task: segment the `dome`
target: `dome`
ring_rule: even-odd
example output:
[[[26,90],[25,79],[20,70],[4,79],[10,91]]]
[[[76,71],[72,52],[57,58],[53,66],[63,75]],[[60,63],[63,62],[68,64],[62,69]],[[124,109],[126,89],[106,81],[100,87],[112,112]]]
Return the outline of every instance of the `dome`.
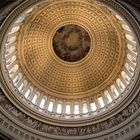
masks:
[[[132,26],[124,16],[110,5],[98,0],[51,0],[47,1],[38,1],[23,9],[19,12],[17,16],[13,16],[13,20],[9,25],[7,30],[3,38],[1,50],[1,58],[3,61],[1,65],[3,81],[9,91],[6,95],[13,103],[23,109],[28,114],[50,125],[58,125],[65,128],[68,124],[71,127],[77,127],[69,134],[73,136],[77,136],[76,132],[79,131],[78,127],[83,127],[83,130],[88,124],[91,128],[94,123],[100,122],[114,114],[122,107],[128,104],[130,97],[134,98],[132,92],[138,80],[139,70],[139,44],[138,39],[134,31]],[[44,124],[41,131],[45,131],[47,129]],[[87,131],[87,133],[82,131],[80,135],[91,133]],[[68,135],[62,133],[59,135]]]

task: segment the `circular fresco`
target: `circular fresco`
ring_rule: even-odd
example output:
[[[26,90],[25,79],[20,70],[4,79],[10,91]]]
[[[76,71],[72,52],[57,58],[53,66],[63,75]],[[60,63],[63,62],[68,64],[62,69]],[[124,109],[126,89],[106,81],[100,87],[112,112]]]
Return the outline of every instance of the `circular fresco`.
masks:
[[[80,60],[86,56],[90,49],[90,46],[91,42],[89,34],[81,27],[77,25],[71,24],[69,25],[67,25],[63,26],[57,30],[53,38],[53,48],[56,55],[60,58],[66,61],[70,62],[74,62]]]

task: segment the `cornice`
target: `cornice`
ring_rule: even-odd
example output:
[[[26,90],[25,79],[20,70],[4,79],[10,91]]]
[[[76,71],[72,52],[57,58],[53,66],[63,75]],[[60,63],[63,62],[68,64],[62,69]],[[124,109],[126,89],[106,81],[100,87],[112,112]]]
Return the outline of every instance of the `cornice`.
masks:
[[[1,90],[0,99],[0,112],[1,110],[0,119],[0,129],[2,129],[9,134],[14,137],[18,139],[20,138],[24,139],[35,140],[42,140],[47,138],[49,140],[48,136],[49,137],[53,139],[102,139],[106,140],[113,139],[129,139],[133,138],[130,136],[135,136],[139,133],[140,129],[140,94],[137,83],[137,87],[133,93],[135,93],[135,98],[133,97],[127,105],[119,110],[116,114],[112,115],[110,118],[106,118],[98,123],[92,124],[82,127],[78,126],[74,128],[74,127],[59,126],[53,125],[48,124],[40,120],[35,117],[29,115],[30,113],[27,114],[28,110],[22,110],[19,106],[12,103],[12,98],[10,102],[10,98],[5,96]],[[108,0],[98,0],[108,5],[114,9],[120,13],[125,17],[127,21],[133,28],[138,40],[136,41],[140,43],[140,31],[139,26],[136,20],[120,5],[113,1],[111,2]],[[37,2],[37,0],[36,1],[32,0],[33,1],[28,1],[24,6],[23,10],[27,5],[27,7],[32,4]],[[14,15],[8,23],[3,22],[3,24],[7,25],[8,26],[13,19],[14,21],[14,16],[19,15],[17,14],[15,9],[14,14]],[[0,36],[0,40],[2,40],[3,36],[6,32],[6,25],[5,28],[1,29],[2,32]],[[4,87],[3,82],[0,86]],[[7,92],[6,90],[3,92]],[[130,96],[129,99],[131,98]]]

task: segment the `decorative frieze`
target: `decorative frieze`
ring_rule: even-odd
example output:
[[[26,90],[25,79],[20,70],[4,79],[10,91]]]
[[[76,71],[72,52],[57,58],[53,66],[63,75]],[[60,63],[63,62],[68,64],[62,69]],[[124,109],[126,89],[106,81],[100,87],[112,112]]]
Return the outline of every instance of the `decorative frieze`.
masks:
[[[86,126],[82,127],[63,127],[47,124],[39,121],[29,116],[21,111],[12,104],[5,96],[1,90],[0,97],[0,104],[2,108],[15,118],[15,119],[21,121],[19,122],[31,128],[39,131],[42,132],[54,135],[69,136],[80,136],[93,134],[98,133],[102,131],[104,131],[114,127],[114,126],[118,125],[126,120],[134,114],[140,107],[140,92],[137,96],[133,101],[133,102],[126,107],[126,108],[116,115],[102,122],[100,122],[96,124]],[[139,125],[139,122],[136,124]],[[7,126],[5,123],[5,127]]]

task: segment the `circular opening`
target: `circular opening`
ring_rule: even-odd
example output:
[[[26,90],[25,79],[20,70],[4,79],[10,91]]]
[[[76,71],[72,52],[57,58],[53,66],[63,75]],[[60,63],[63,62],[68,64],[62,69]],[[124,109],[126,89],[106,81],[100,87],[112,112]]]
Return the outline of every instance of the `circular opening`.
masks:
[[[54,51],[57,56],[65,61],[71,62],[75,62],[80,60],[85,57],[88,53],[90,49],[91,41],[90,37],[87,31],[81,27],[77,25],[71,24],[69,25],[67,25],[63,26],[57,30],[53,38],[53,47]]]

